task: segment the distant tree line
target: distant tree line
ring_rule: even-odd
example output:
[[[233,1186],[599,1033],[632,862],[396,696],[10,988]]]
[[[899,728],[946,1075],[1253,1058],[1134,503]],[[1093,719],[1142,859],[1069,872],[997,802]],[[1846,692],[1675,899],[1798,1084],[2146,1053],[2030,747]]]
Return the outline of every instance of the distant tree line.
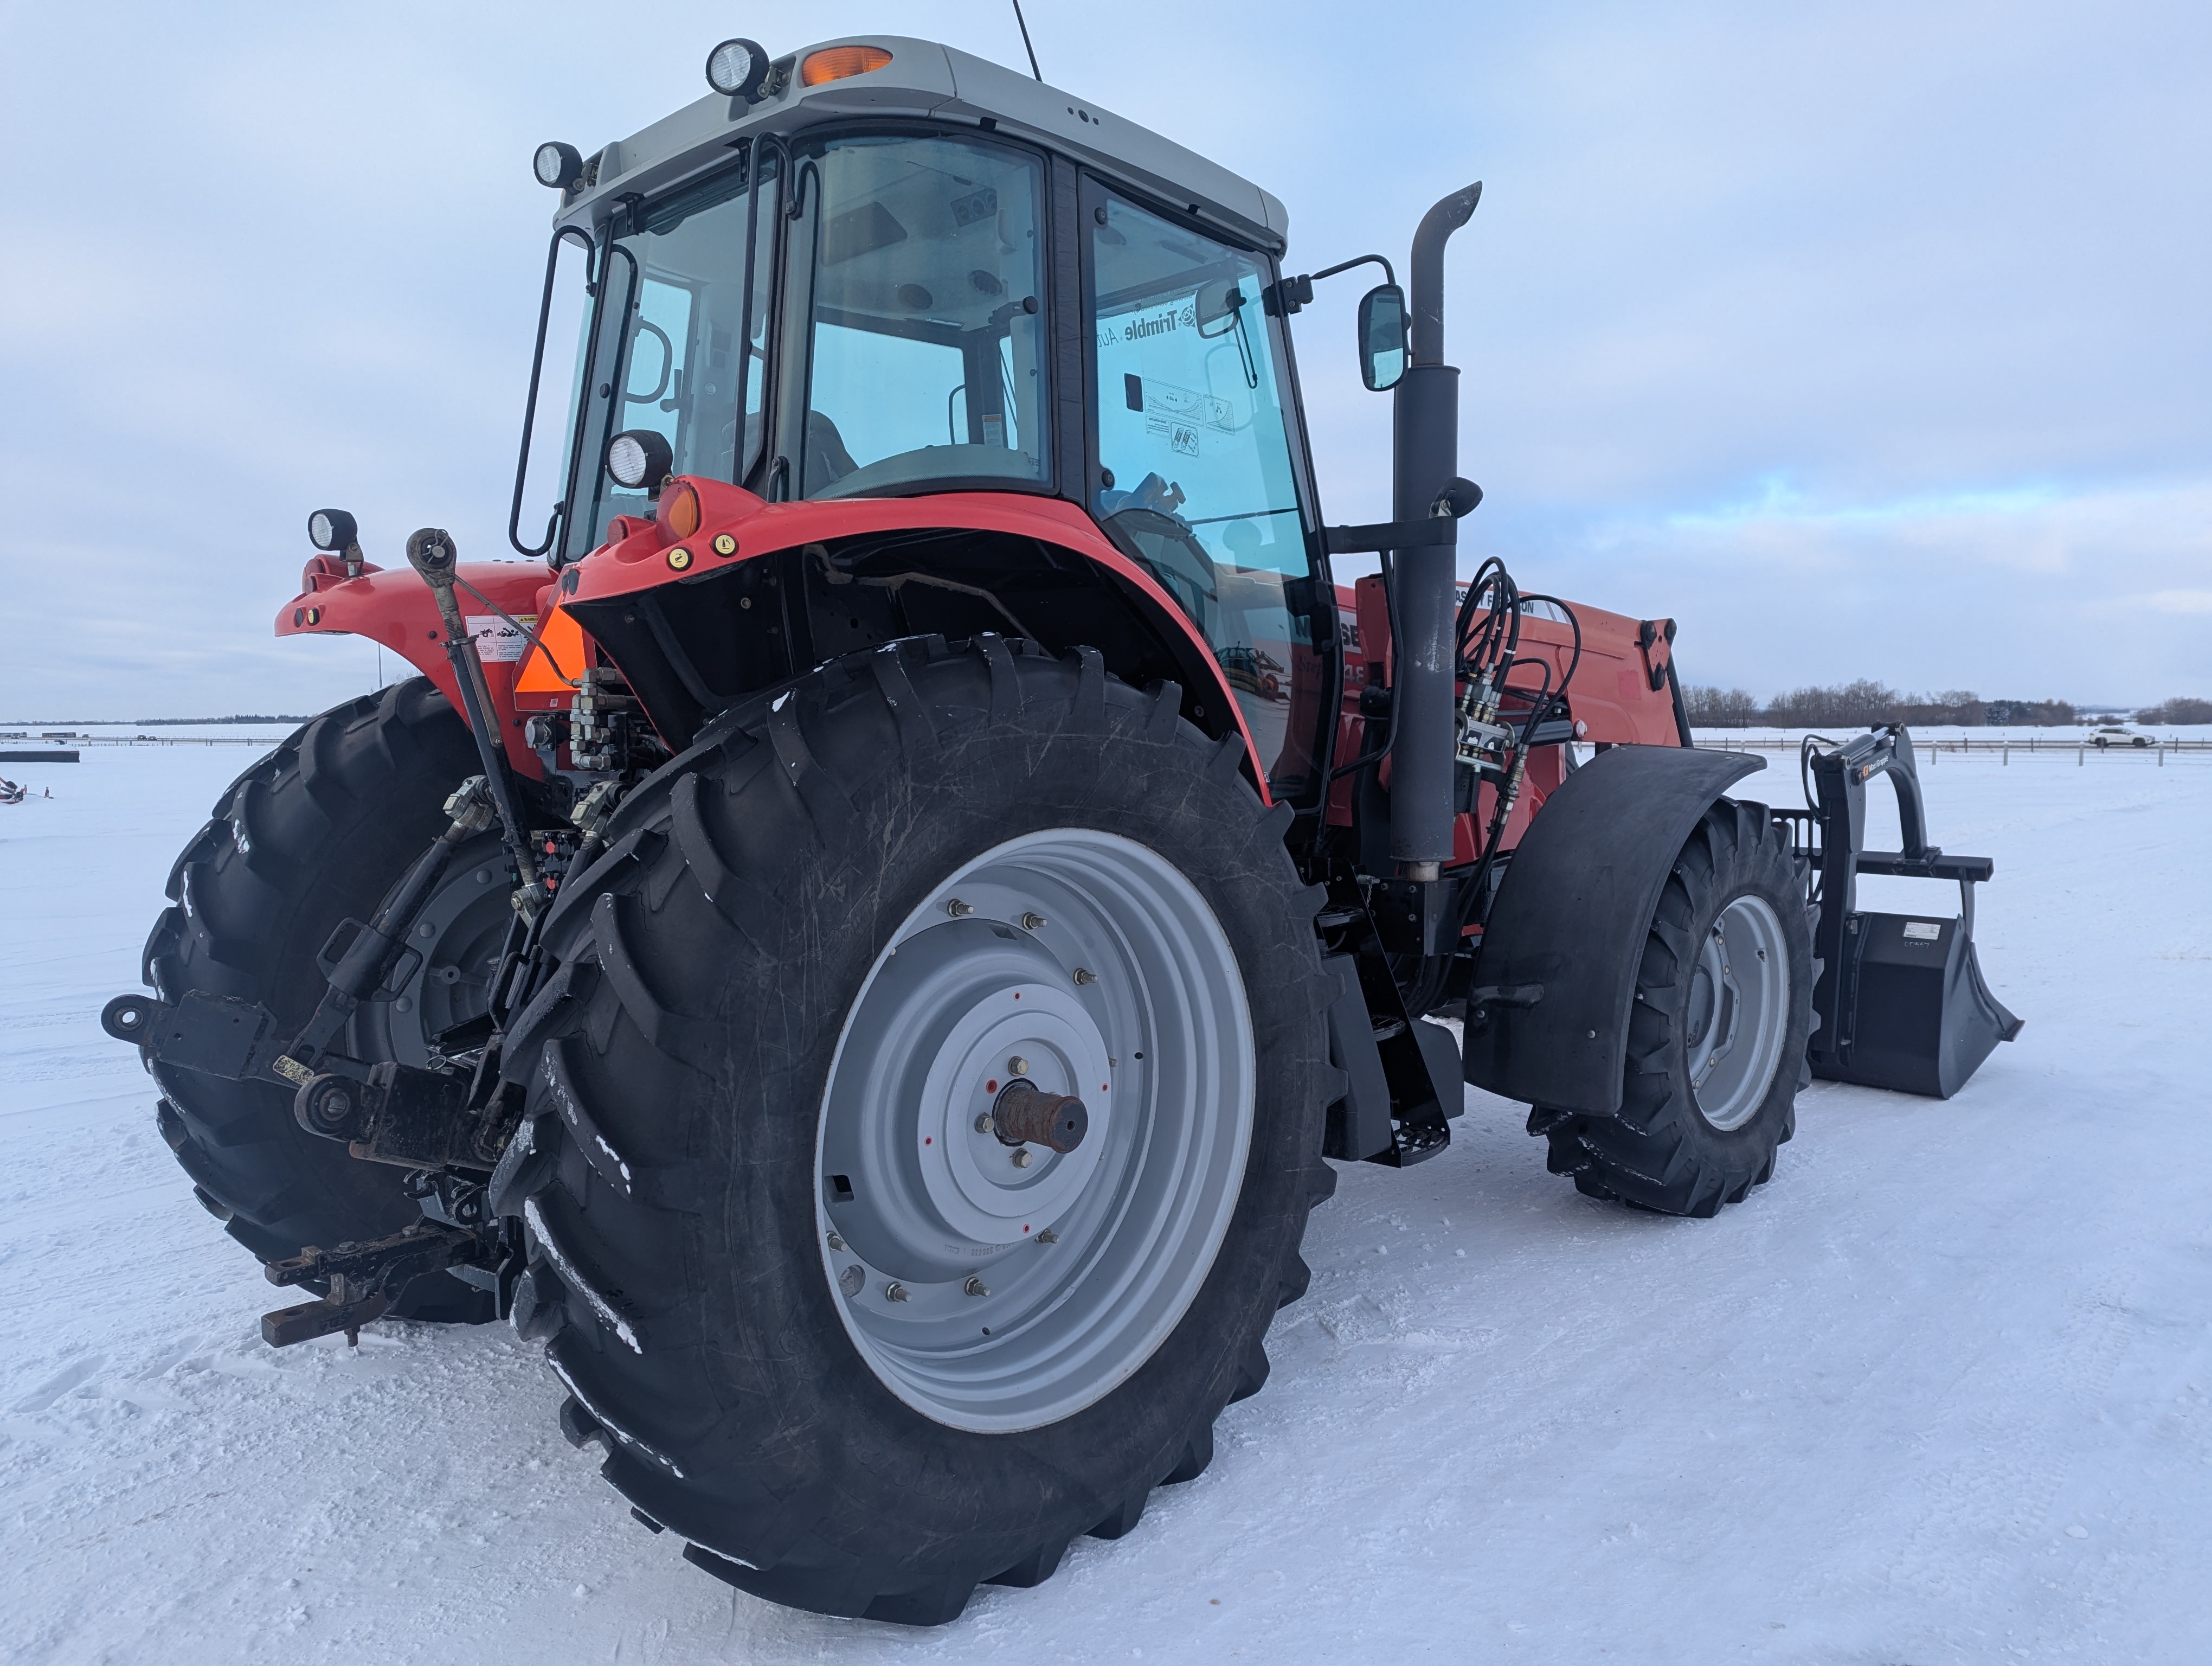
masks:
[[[2063,726],[2077,721],[2076,707],[2063,700],[2030,701],[1983,698],[1969,690],[1906,695],[1870,678],[1829,686],[1803,686],[1782,694],[1764,706],[1746,690],[1691,684],[1682,690],[1691,724],[1703,727],[1746,727],[1754,726],[1848,728],[1894,721],[1919,727]],[[2155,725],[2212,723],[2212,701],[2179,697],[2135,714],[2136,722]]]
[[[34,727],[43,723],[49,726],[112,726],[126,724],[137,727],[236,725],[280,723],[300,724],[311,720],[306,715],[238,714],[216,717],[115,719],[96,718],[22,720],[0,720]]]
[[[2169,726],[2212,724],[2212,700],[2178,696],[2154,706],[2144,708],[2135,714],[2136,723],[2152,726]]]

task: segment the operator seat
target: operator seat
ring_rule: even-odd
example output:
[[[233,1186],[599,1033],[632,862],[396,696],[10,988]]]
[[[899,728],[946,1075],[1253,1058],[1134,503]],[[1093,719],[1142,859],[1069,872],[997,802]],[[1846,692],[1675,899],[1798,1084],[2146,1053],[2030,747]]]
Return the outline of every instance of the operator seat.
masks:
[[[809,494],[854,471],[858,465],[848,451],[835,423],[824,414],[810,409],[807,416],[801,474],[805,491]]]

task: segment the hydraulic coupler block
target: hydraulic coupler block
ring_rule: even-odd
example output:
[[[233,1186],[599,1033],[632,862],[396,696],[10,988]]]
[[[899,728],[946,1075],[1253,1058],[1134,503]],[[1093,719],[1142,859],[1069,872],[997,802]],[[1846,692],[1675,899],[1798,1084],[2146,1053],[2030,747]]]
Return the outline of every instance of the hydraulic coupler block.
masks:
[[[579,771],[592,773],[617,772],[626,768],[629,761],[629,732],[638,702],[605,671],[594,668],[584,671],[580,686],[572,699],[568,727],[568,742],[572,761]]]

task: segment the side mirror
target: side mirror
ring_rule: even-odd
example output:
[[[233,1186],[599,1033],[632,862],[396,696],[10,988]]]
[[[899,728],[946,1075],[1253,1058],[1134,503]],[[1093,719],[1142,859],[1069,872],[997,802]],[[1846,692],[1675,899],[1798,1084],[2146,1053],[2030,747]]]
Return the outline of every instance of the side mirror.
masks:
[[[1201,336],[1210,337],[1222,333],[1213,326],[1231,317],[1247,301],[1235,279],[1218,279],[1200,284],[1194,297],[1194,323]]]
[[[1404,292],[1395,284],[1384,284],[1368,292],[1360,301],[1358,314],[1358,331],[1363,383],[1370,391],[1388,391],[1401,380],[1407,367],[1407,316]]]

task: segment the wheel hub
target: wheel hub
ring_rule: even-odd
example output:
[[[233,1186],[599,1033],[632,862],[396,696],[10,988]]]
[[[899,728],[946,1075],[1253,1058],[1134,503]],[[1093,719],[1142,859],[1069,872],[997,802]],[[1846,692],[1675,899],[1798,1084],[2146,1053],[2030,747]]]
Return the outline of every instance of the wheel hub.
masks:
[[[1789,964],[1779,920],[1765,899],[1747,894],[1734,899],[1717,916],[1699,952],[1684,1012],[1685,1064],[1699,1113],[1714,1127],[1726,1132],[1747,1122],[1764,1101],[1778,1067],[1790,1013]]]
[[[903,923],[872,970],[848,1013],[823,1104],[817,1165],[826,1271],[848,1331],[878,1377],[911,1406],[953,1426],[1000,1432],[1053,1421],[1102,1396],[1142,1364],[1188,1307],[1211,1265],[1241,1188],[1256,1072],[1242,973],[1217,920],[1188,878],[1143,845],[1089,830],[1060,830],[1013,841],[963,865]]]
[[[843,1236],[880,1271],[909,1282],[967,1275],[980,1260],[1052,1225],[1073,1203],[1112,1144],[1111,1067],[1102,1031],[1045,951],[991,921],[970,918],[935,925],[899,944],[869,994],[869,1032],[854,1037],[843,1067],[861,1073],[855,1085],[866,1100],[899,1106],[901,1115],[873,1116],[824,1151],[841,1163],[854,1196]],[[1007,1061],[1017,1057],[1025,1063],[1032,1091],[1083,1097],[1099,1108],[1082,1150],[1063,1154],[1041,1144],[1002,1141],[994,1112],[1012,1082]]]

